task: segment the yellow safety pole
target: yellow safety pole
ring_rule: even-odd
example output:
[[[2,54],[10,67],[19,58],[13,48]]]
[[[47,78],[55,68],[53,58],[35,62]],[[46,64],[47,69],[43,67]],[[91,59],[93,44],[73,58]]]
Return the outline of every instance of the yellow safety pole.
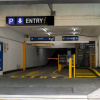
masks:
[[[59,63],[60,71],[62,70],[62,65],[60,64]]]
[[[69,58],[69,78],[72,78],[72,58]]]
[[[75,77],[75,53],[73,56],[73,60],[74,72],[74,79]]]
[[[23,70],[26,70],[26,42],[24,42],[23,45]]]

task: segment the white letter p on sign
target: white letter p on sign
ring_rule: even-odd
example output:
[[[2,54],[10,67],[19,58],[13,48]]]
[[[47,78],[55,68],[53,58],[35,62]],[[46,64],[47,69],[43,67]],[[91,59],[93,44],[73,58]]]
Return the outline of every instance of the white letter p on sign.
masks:
[[[9,20],[9,24],[11,24],[14,20],[11,18]]]

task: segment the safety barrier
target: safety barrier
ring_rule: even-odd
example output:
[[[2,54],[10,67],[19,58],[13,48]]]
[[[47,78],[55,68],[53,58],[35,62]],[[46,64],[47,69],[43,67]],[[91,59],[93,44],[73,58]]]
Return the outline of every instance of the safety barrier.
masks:
[[[73,61],[72,63],[72,58],[69,58],[69,78],[72,78],[72,74],[74,78],[75,78],[75,54],[73,54]],[[72,73],[72,72],[73,72],[74,73]]]
[[[65,65],[59,64],[59,56],[61,55],[58,55],[58,72],[60,72],[64,66]]]
[[[72,74],[75,79],[75,54],[73,54],[73,61],[72,58],[69,58],[69,78],[72,78]],[[58,71],[59,73],[66,64],[67,66],[67,56],[65,55],[62,56],[63,55],[58,55]],[[62,57],[62,62],[63,60],[62,64],[59,60],[61,56]],[[64,58],[65,58],[65,59],[64,60]],[[65,63],[65,61],[66,61],[66,62]]]

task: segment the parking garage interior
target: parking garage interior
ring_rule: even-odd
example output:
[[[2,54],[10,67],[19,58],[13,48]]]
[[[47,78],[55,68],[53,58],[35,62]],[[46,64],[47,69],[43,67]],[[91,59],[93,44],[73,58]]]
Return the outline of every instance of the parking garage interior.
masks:
[[[19,5],[18,1],[14,2],[15,1],[8,3],[0,0],[0,60],[0,91],[0,99],[6,96],[4,95],[12,96],[12,95],[20,97],[21,96],[33,96],[30,98],[37,98],[43,96],[42,99],[44,99],[44,95],[48,100],[48,98],[53,99],[61,98],[68,99],[65,95],[79,95],[82,100],[81,95],[84,97],[90,94],[95,90],[99,89],[100,85],[100,45],[100,8],[100,4],[96,3],[86,3],[85,1],[80,4],[80,3],[63,4],[59,3],[59,5],[53,2],[57,0],[52,1],[52,4],[47,4],[48,0],[43,3],[38,2],[34,4],[27,4],[28,2],[21,1]],[[53,17],[53,22],[49,19],[49,24],[54,24],[52,25],[45,24],[47,16],[48,18]],[[28,17],[27,24],[20,25],[19,22],[21,22]],[[32,19],[29,20],[30,17],[34,19],[34,24]],[[56,97],[52,97],[52,95],[56,95]],[[33,3],[35,1],[32,1],[29,3]],[[10,21],[12,24],[14,25],[10,25]],[[43,23],[41,24],[35,24],[37,23]],[[9,17],[11,19],[9,22]],[[33,18],[38,18],[36,20]],[[96,93],[96,97],[97,95],[99,93]],[[29,97],[25,97],[25,99]],[[97,0],[94,1],[97,2]],[[15,20],[15,22],[12,21]]]
[[[0,77],[6,77],[8,76],[10,78],[27,78],[25,77],[32,78],[69,78],[69,60],[67,57],[65,66],[59,73],[58,68],[58,63],[59,63],[58,59],[58,55],[66,55],[66,57],[69,56],[72,58],[74,53],[75,55],[76,78],[86,78],[91,77],[89,78],[99,77],[99,68],[96,68],[96,58],[97,54],[96,50],[97,50],[95,43],[96,45],[96,37],[84,36],[78,35],[77,31],[78,32],[82,31],[82,27],[76,27],[76,35],[70,35],[70,34],[74,28],[72,27],[49,27],[45,28],[49,31],[52,31],[52,35],[51,33],[50,36],[47,35],[49,34],[40,35],[44,33],[44,31],[42,27],[35,27],[35,28],[26,27],[24,31],[23,32],[24,27],[8,27],[6,28],[2,28],[2,30],[7,30],[17,32],[21,33],[19,34],[25,36],[26,43],[25,41],[26,48],[25,48],[25,57],[22,59],[21,59],[23,66],[23,59],[25,59],[24,64],[25,62],[25,66],[21,68],[21,66],[20,64],[16,64],[15,68],[7,70],[3,71],[3,75]],[[66,30],[67,32],[67,36],[78,36],[79,40],[80,41],[61,41],[63,36],[65,36],[66,33],[62,33]],[[30,38],[32,37],[41,37],[39,38],[45,37],[55,37],[55,41],[31,41]],[[37,33],[38,31],[38,34],[34,34],[29,32],[31,28],[33,30],[34,29],[34,33]],[[7,50],[5,50],[3,56],[4,56],[3,58],[5,59],[5,55],[7,52]],[[56,29],[59,29],[60,31],[60,33],[59,32],[58,34],[58,30],[56,32]],[[60,34],[61,32],[62,36],[57,35]],[[23,55],[19,55],[23,57],[24,53]],[[28,33],[28,32],[31,34],[25,34]],[[21,43],[22,46],[24,43]],[[14,59],[16,59],[17,55],[16,56]],[[24,51],[23,51],[24,49],[22,49],[23,53]],[[53,33],[54,31],[55,33],[55,34]],[[26,33],[24,33],[25,31]],[[56,33],[56,37],[55,35]],[[19,63],[18,61],[17,63]]]

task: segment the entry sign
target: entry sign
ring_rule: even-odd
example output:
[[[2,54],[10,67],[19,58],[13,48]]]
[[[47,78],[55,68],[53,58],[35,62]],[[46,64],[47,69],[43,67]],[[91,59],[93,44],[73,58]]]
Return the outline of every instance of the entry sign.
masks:
[[[30,41],[55,41],[55,37],[30,37]]]
[[[0,43],[0,71],[4,70],[3,69],[3,43]]]
[[[8,16],[10,17],[6,17],[6,24],[12,26],[26,26],[39,25],[54,25],[54,16],[25,16],[21,17],[21,16],[16,17]]]

